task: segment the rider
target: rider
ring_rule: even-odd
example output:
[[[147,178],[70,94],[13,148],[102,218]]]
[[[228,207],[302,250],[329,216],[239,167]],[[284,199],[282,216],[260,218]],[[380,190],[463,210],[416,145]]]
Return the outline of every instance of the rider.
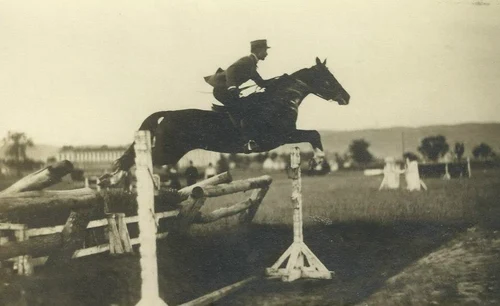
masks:
[[[210,76],[205,77],[205,81],[209,84],[214,87],[213,94],[216,99],[223,104],[230,107],[235,106],[240,102],[240,90],[239,86],[251,79],[261,88],[267,87],[273,79],[264,81],[257,71],[257,64],[259,60],[265,60],[268,54],[267,49],[271,48],[267,46],[267,39],[256,40],[251,42],[251,54],[241,58],[230,66],[225,71],[219,68],[215,74]],[[244,119],[236,120],[240,122],[234,123],[235,119],[233,116],[231,119],[235,125],[239,127],[242,133],[243,138],[249,142],[245,145],[245,149],[249,151],[254,151],[258,149],[257,143],[249,135],[250,130],[248,124]]]

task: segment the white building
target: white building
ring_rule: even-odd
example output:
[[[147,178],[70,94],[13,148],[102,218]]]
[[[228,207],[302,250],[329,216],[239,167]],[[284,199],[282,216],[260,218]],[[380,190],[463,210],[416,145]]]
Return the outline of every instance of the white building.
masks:
[[[115,147],[101,146],[83,146],[77,147],[69,146],[65,146],[57,153],[57,161],[66,160],[72,162],[75,168],[83,169],[86,175],[99,175],[106,171],[110,170],[113,161],[119,158],[125,151],[128,148],[124,146]]]

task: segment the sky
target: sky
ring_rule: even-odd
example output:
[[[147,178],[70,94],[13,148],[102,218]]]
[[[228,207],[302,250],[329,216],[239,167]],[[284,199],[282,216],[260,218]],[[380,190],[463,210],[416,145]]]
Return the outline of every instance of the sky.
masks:
[[[473,122],[500,122],[500,0],[398,0],[251,1],[222,1],[207,0],[145,1],[92,0],[80,1],[36,0],[16,1],[0,0],[0,139],[10,131],[24,132],[37,143],[57,145],[118,145],[131,143],[134,132],[146,116],[155,111],[191,108],[208,109],[214,100],[202,76],[211,75],[219,67],[225,68],[239,58],[249,54],[250,40],[267,39],[271,48],[265,61],[259,63],[259,72],[265,79],[314,65],[316,56],[327,61],[328,67],[351,96],[351,104],[343,106],[312,96],[306,97],[299,111],[298,127],[306,129],[343,130]]]

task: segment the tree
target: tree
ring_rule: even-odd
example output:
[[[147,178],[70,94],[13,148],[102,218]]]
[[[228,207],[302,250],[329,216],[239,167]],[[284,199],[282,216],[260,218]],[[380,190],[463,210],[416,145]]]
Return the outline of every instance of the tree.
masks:
[[[419,159],[417,155],[415,153],[411,152],[405,152],[403,155],[403,159],[406,160],[407,158],[411,161],[416,161],[414,160],[418,161]]]
[[[457,142],[455,143],[454,152],[459,162],[462,158],[465,151],[465,147],[463,142]]]
[[[21,176],[21,170],[24,164],[29,160],[27,157],[26,152],[28,147],[33,147],[34,145],[33,141],[27,137],[25,133],[19,132],[13,132],[9,131],[7,136],[5,137],[3,141],[6,148],[5,152],[7,159],[10,158],[12,162],[12,165],[16,168],[18,176]]]
[[[446,141],[445,137],[441,135],[431,136],[422,139],[420,147],[417,148],[419,152],[430,161],[437,161],[439,158],[444,156],[449,150],[449,146]]]
[[[357,140],[353,140],[349,146],[349,151],[352,158],[356,163],[360,164],[365,165],[373,160],[373,155],[368,151],[368,147],[371,145],[363,139],[355,139]]]
[[[492,149],[488,144],[482,143],[481,144],[475,147],[472,152],[474,157],[476,158],[480,158],[484,159],[495,156],[495,155]]]

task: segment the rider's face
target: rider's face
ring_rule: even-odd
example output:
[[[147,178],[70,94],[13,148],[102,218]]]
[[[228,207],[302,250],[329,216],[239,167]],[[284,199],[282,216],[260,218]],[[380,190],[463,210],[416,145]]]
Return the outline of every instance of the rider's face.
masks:
[[[268,53],[267,52],[267,48],[263,48],[263,49],[258,50],[255,54],[259,60],[263,60],[267,57]]]

